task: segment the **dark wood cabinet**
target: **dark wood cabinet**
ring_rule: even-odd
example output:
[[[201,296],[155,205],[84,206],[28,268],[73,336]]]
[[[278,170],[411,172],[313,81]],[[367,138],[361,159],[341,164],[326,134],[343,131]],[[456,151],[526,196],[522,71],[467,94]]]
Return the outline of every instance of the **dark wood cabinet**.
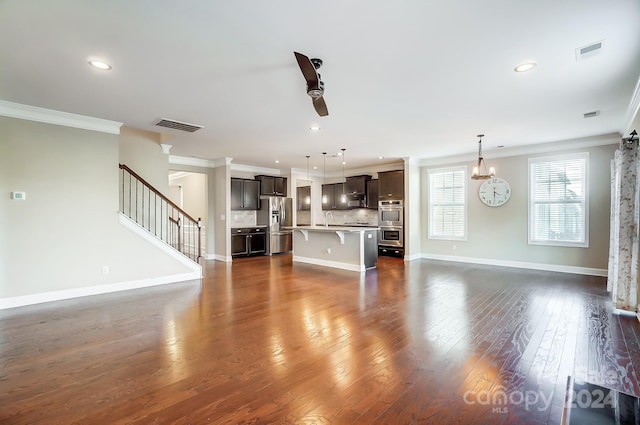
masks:
[[[268,176],[264,175],[259,175],[254,178],[260,182],[260,195],[267,196],[280,196],[287,197],[287,177]]]
[[[404,200],[404,170],[396,170],[392,171],[382,172],[378,173],[379,195],[378,193],[379,200]]]
[[[366,208],[373,209],[378,209],[378,202],[379,198],[378,194],[379,186],[379,180],[369,180],[366,185],[367,189],[366,196]]]
[[[267,237],[265,227],[255,227],[251,228],[231,228],[231,243],[232,257],[255,255],[260,255],[265,254]]]
[[[307,211],[311,209],[311,204],[310,200],[311,194],[311,186],[305,186],[301,187],[297,187],[296,191],[297,201],[297,211]]]
[[[367,181],[371,180],[371,175],[362,175],[358,176],[346,177],[345,193],[352,196],[355,195],[360,195],[364,196],[366,193],[366,189]]]
[[[286,197],[287,195],[287,178],[283,177],[274,177],[274,191],[276,196],[281,196]]]
[[[260,182],[255,180],[251,180],[235,178],[231,178],[231,210],[259,210],[259,194]]]
[[[346,196],[343,200],[343,183],[336,183],[332,184],[326,184],[322,185],[322,210],[344,210],[349,209]],[[344,187],[345,192],[347,187]]]

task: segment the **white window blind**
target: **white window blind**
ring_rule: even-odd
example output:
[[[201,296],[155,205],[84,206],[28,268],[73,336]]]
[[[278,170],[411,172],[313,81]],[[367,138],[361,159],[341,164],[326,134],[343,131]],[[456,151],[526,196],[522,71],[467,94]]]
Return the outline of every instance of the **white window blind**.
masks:
[[[454,168],[429,170],[429,238],[436,239],[466,239],[466,167],[456,167]]]
[[[535,158],[529,159],[529,187],[530,191],[529,214],[529,244],[574,246],[587,247],[588,243],[588,153],[577,154],[550,158]]]

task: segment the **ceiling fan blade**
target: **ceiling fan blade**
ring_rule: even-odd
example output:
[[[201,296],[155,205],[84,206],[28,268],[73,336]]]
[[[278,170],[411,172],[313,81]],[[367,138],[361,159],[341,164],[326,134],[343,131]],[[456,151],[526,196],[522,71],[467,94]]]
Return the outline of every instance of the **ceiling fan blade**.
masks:
[[[323,98],[324,97],[313,98],[313,105],[316,111],[319,115],[320,116],[327,116],[328,114],[328,110],[325,102]]]
[[[319,79],[315,68],[310,59],[306,56],[297,52],[293,52],[304,77],[307,82],[308,87],[318,87],[318,83]]]

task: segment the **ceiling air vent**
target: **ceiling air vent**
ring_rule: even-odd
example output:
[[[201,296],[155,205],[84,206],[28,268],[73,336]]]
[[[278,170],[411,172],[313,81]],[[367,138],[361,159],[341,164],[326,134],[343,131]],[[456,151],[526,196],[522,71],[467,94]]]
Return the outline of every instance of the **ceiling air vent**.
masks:
[[[194,132],[204,127],[202,126],[168,119],[162,118],[155,122],[155,125],[168,128],[189,132]]]
[[[593,111],[585,113],[583,115],[584,118],[590,118],[598,116],[600,112],[599,110],[595,110],[597,111]]]
[[[579,61],[586,58],[599,54],[603,51],[604,44],[604,40],[599,41],[576,49],[576,60]]]

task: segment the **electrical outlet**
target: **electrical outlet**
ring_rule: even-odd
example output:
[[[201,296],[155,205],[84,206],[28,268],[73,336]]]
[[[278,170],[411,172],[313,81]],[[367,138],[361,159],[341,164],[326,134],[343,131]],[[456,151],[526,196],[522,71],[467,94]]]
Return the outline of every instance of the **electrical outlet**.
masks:
[[[331,254],[331,248],[327,248],[326,250],[327,254]]]
[[[109,266],[105,266],[107,265],[103,266],[102,267],[102,274],[104,275],[108,275],[109,273]]]

